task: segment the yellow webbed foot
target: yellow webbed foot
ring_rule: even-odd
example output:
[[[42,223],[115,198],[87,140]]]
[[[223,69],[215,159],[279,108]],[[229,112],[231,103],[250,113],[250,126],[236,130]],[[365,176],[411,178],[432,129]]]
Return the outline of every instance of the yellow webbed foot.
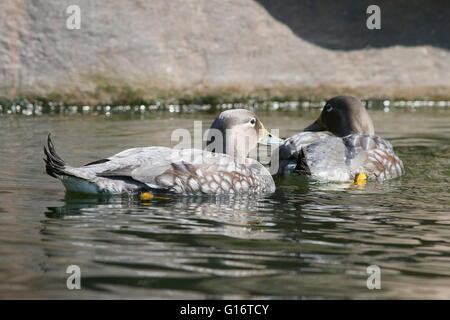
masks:
[[[357,173],[355,176],[354,181],[354,185],[362,186],[366,184],[367,182],[367,175],[364,173]]]
[[[154,194],[148,191],[146,191],[139,194],[139,199],[142,201],[148,201],[153,199],[166,200],[170,200],[170,198],[166,197],[155,196]]]
[[[154,198],[154,195],[152,193],[148,192],[144,192],[139,195],[140,200],[145,201],[152,200],[150,199]]]

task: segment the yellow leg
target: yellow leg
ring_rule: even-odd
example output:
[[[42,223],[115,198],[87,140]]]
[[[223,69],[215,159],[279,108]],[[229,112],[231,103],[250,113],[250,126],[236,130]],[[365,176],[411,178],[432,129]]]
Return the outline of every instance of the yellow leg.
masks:
[[[150,192],[147,191],[140,194],[139,195],[139,199],[142,201],[148,201],[152,199],[170,200],[170,198],[166,197],[162,197],[156,196]]]
[[[359,173],[355,175],[354,184],[357,185],[365,185],[366,183],[367,177],[365,173]]]
[[[139,195],[140,200],[145,201],[147,201],[155,197],[154,196],[152,193],[148,192],[144,192]]]

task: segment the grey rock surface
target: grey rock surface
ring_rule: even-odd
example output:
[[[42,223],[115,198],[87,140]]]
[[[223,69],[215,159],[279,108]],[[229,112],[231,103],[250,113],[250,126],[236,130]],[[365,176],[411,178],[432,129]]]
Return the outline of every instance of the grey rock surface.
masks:
[[[347,94],[352,93],[364,97],[413,97],[450,98],[450,41],[449,31],[450,2],[441,1],[426,2],[420,1],[378,1],[381,11],[381,30],[369,30],[366,26],[368,2],[335,1],[205,0],[3,0],[0,4],[0,97],[11,98],[33,96],[95,102],[138,97],[146,98],[229,92],[245,95],[325,96],[337,93]],[[81,10],[81,29],[71,31],[65,26],[69,15],[65,11],[69,5],[78,5]]]

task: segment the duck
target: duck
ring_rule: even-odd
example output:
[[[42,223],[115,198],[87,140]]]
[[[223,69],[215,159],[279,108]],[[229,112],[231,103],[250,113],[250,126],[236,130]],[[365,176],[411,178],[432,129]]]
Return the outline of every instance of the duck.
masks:
[[[334,181],[338,182],[355,181],[362,177],[372,180],[381,181],[398,177],[405,173],[403,163],[395,153],[391,143],[375,134],[372,120],[360,100],[352,96],[337,96],[326,101],[318,119],[308,126],[301,132],[290,137],[271,154],[271,171],[278,175],[286,175],[295,172],[320,181]]]
[[[261,194],[272,193],[276,190],[273,178],[267,168],[257,161],[248,157],[248,153],[255,148],[258,144],[277,145],[281,144],[283,140],[269,133],[255,113],[245,109],[231,109],[222,112],[216,117],[208,131],[206,149],[176,149],[160,146],[140,147],[128,149],[106,158],[95,161],[79,167],[70,166],[57,153],[50,134],[47,139],[47,146],[44,146],[46,173],[62,182],[67,192],[72,192],[92,194],[115,194],[151,192],[156,192],[180,194]]]

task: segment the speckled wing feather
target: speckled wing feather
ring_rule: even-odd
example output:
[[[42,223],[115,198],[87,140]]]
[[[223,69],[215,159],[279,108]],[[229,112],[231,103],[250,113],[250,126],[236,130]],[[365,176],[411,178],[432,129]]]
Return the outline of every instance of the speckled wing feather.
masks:
[[[123,154],[115,155],[109,159],[117,165],[113,168],[97,173],[98,176],[111,178],[116,177],[129,177],[152,188],[168,190],[177,193],[189,194],[198,193],[211,194],[234,193],[260,193],[273,192],[275,188],[274,182],[268,171],[260,163],[248,159],[248,163],[244,165],[236,162],[234,158],[224,154],[212,153],[207,151],[190,149],[178,150],[163,148],[166,150],[157,150],[159,155],[155,156],[156,150],[145,148],[147,150],[136,150]],[[136,153],[143,153],[139,158]]]
[[[343,138],[344,143],[347,149],[347,162],[353,173],[363,172],[367,175],[369,179],[383,180],[395,178],[404,174],[404,168],[402,162],[395,153],[391,144],[387,141],[378,136],[372,136],[356,134],[352,134]]]
[[[355,174],[364,172],[369,179],[382,180],[396,178],[404,173],[403,163],[396,155],[391,144],[380,137],[357,134],[353,134],[342,138],[328,135],[322,132],[304,132],[293,136],[286,140],[284,144],[280,147],[278,152],[280,165],[278,169],[278,173],[289,173],[295,170],[303,174],[309,175],[318,180],[339,181],[350,181],[354,178]],[[271,166],[274,162],[274,158],[272,155]]]
[[[348,181],[352,179],[352,174],[350,168],[346,162],[347,149],[341,137],[327,136],[319,140],[303,147],[302,148],[298,157],[298,162],[295,170],[303,174],[309,175],[314,179],[326,181]]]
[[[295,170],[300,153],[303,148],[311,144],[327,137],[329,137],[329,134],[322,132],[301,132],[290,137],[276,150],[274,152],[271,158],[271,172],[278,174],[288,174]],[[278,159],[275,157],[278,156]]]

